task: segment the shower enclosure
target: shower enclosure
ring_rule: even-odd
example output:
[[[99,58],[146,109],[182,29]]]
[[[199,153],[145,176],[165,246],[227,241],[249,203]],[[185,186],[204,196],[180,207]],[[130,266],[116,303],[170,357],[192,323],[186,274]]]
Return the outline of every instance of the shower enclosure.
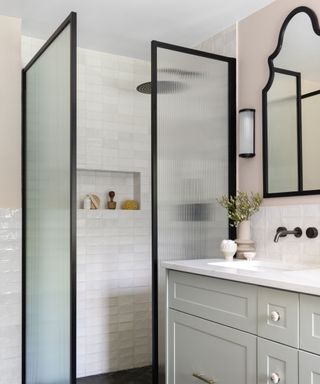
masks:
[[[83,100],[90,100],[101,107],[100,115],[94,110],[95,120],[100,116],[104,129],[97,148],[91,148],[92,162],[82,164],[84,145],[79,145],[78,174],[79,192],[88,193],[87,179],[95,181],[96,194],[100,185],[114,185],[118,179],[125,179],[135,200],[137,194],[142,196],[140,209],[133,214],[127,211],[118,211],[116,217],[121,226],[121,234],[110,232],[115,222],[112,210],[80,212],[80,195],[76,196],[76,124],[77,78],[76,16],[73,12],[23,70],[23,141],[22,145],[23,195],[23,384],[75,384],[76,378],[76,213],[88,228],[86,245],[93,247],[88,254],[88,264],[95,258],[97,266],[86,267],[78,251],[78,264],[93,273],[84,289],[78,292],[78,300],[91,289],[99,295],[96,304],[100,329],[109,336],[109,324],[119,337],[97,354],[99,359],[107,360],[104,351],[110,349],[108,358],[126,359],[133,354],[121,356],[122,349],[115,348],[119,339],[129,352],[136,338],[139,342],[137,349],[142,361],[150,362],[150,293],[150,283],[145,283],[150,276],[145,270],[150,260],[150,156],[149,96],[139,95],[132,83],[114,91],[126,99],[119,113],[129,110],[132,116],[119,116],[119,123],[115,116],[104,114],[105,102],[112,102],[110,83],[115,83],[105,75],[114,59],[87,52],[78,55],[84,62],[95,63],[98,57],[106,65],[80,71],[78,96],[83,109]],[[235,193],[235,59],[153,41],[152,46],[152,81],[138,87],[139,91],[151,96],[152,130],[152,271],[153,383],[165,381],[165,275],[161,265],[162,260],[218,257],[219,242],[223,238],[232,237],[225,211],[216,203],[216,198],[224,194]],[[125,145],[125,162],[112,146],[106,148],[105,143],[114,145],[113,136],[118,128]],[[79,335],[88,324],[95,328],[94,312],[85,306],[78,305],[78,311],[90,315],[90,322],[79,322]],[[117,259],[121,260],[121,273],[132,264],[136,268],[139,262],[144,266],[143,274],[130,271],[122,277],[111,268],[118,268]],[[110,321],[104,316],[109,307],[120,313],[123,324],[118,327],[113,313],[109,310]],[[149,78],[140,79],[140,72],[151,64],[131,62],[130,67],[136,68],[141,83]],[[121,361],[120,365],[105,364],[109,372],[129,368]],[[90,376],[105,372],[85,370],[80,382]],[[101,82],[107,92],[103,98],[97,90],[97,82]],[[87,122],[83,120],[84,113],[79,113],[79,131]],[[79,140],[80,144],[92,134],[89,129]],[[130,169],[117,168],[117,155],[123,164]],[[129,149],[136,144],[136,151],[128,158]],[[84,78],[82,74],[94,72],[95,76]],[[124,128],[124,121],[134,122],[132,126]],[[98,229],[96,219],[106,227]],[[94,296],[89,296],[88,301],[91,306]],[[105,287],[104,295],[100,294],[100,287]],[[123,78],[132,78],[125,71]],[[112,340],[107,335],[105,344]],[[139,325],[135,331],[130,331],[135,325]],[[123,62],[127,72],[128,63]],[[94,336],[100,340],[100,333]],[[95,248],[96,241],[101,245]]]
[[[23,70],[23,118],[22,141],[23,215],[23,293],[22,380],[23,384],[36,384],[40,383],[55,384],[70,384],[75,382],[75,291],[76,211],[75,207],[76,169],[76,13],[70,15]]]
[[[152,208],[153,222],[153,324],[154,340],[153,349],[155,377],[159,383],[165,383],[165,324],[166,320],[165,305],[165,273],[160,261],[167,260],[213,258],[219,257],[219,246],[222,239],[233,237],[234,233],[230,228],[225,210],[219,206],[216,199],[222,195],[236,193],[236,124],[235,59],[158,42],[152,42],[152,162],[153,204]]]

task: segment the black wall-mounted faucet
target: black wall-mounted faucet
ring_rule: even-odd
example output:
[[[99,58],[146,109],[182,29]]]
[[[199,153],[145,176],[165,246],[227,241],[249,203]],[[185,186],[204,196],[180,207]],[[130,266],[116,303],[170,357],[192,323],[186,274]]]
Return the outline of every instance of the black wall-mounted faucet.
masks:
[[[300,227],[293,228],[295,229],[293,230],[287,230],[287,228],[283,227],[278,227],[273,241],[277,243],[280,237],[285,237],[290,234],[294,235],[295,237],[300,238],[302,235],[302,231]]]

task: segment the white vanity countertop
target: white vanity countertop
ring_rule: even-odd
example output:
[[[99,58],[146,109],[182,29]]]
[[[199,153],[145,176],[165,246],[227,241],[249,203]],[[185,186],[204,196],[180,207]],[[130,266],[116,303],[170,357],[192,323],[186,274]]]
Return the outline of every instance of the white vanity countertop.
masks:
[[[241,260],[237,260],[230,262],[225,262],[224,259],[196,259],[192,260],[187,260],[165,261],[161,263],[162,267],[173,270],[206,276],[230,280],[280,289],[297,292],[316,295],[320,295],[320,265],[298,265],[292,266],[285,264],[277,263],[273,263],[267,260],[257,260],[252,262]],[[265,262],[266,268],[263,267]]]

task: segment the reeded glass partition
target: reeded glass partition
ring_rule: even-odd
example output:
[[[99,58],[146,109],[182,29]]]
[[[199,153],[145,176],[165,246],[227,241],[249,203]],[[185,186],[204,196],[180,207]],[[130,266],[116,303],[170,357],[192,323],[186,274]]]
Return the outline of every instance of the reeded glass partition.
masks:
[[[71,14],[58,31],[24,70],[24,95],[23,166],[24,170],[23,181],[23,234],[24,286],[24,330],[23,382],[27,384],[69,384],[73,382],[72,346],[74,297],[72,275],[72,262],[75,250],[74,213],[73,201],[75,189],[75,151],[75,84],[74,80],[75,70],[75,14]]]
[[[221,240],[229,237],[228,219],[225,211],[215,200],[222,195],[235,192],[235,124],[234,59],[227,58],[154,42],[153,52],[153,77],[153,134],[156,138],[153,149],[157,154],[154,165],[154,210],[157,216],[153,223],[156,228],[157,245],[154,235],[154,251],[157,255],[158,297],[158,334],[159,372],[160,382],[164,382],[165,350],[165,272],[161,265],[162,260],[172,260],[214,258],[222,257],[219,248]]]

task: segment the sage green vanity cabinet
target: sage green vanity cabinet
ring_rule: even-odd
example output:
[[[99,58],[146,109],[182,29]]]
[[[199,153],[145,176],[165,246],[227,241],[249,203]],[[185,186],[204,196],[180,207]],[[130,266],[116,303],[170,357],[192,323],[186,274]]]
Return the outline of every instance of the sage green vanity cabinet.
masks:
[[[167,341],[166,345],[167,355],[167,384],[198,384],[205,382],[209,384],[278,384],[320,384],[320,297],[281,290],[172,270],[168,270],[167,315]]]
[[[231,281],[173,271],[170,271],[169,286],[169,307],[184,312],[235,328],[252,333],[257,333],[257,287]]]
[[[258,338],[257,359],[258,357],[258,375],[257,384],[264,384],[279,383],[284,384],[298,384],[298,350],[284,345],[260,338]]]
[[[169,363],[168,370],[168,382],[172,384],[193,384],[202,379],[208,383],[231,384],[229,383],[246,384],[256,384],[256,337],[250,334],[243,332],[209,321],[174,310],[170,309],[168,314],[169,318],[168,337],[168,359]]]
[[[300,297],[300,348],[304,350],[312,352],[320,355],[320,297],[316,296],[309,295],[305,295],[301,294]]]
[[[320,356],[311,354],[306,352],[301,352],[300,350],[299,355],[299,383],[302,384],[320,384]]]
[[[258,294],[258,335],[267,339],[276,341],[283,344],[298,348],[299,346],[299,295],[296,293],[261,287],[259,287]]]

